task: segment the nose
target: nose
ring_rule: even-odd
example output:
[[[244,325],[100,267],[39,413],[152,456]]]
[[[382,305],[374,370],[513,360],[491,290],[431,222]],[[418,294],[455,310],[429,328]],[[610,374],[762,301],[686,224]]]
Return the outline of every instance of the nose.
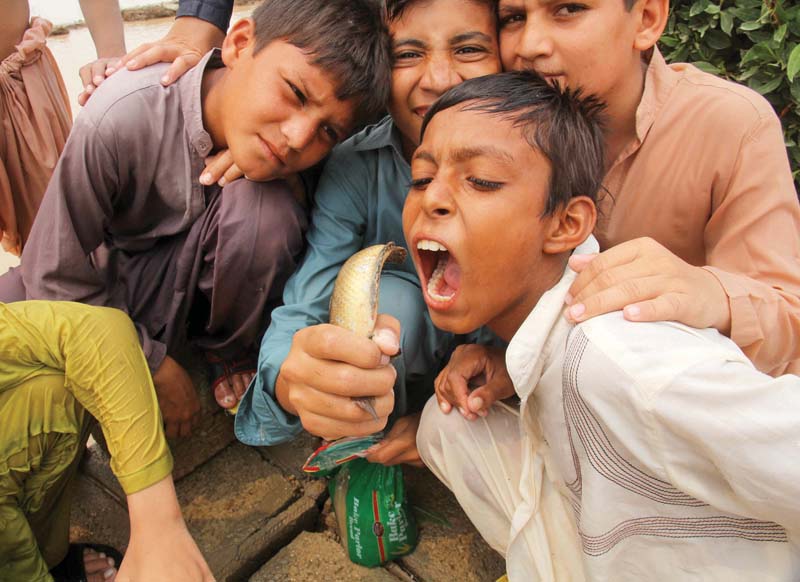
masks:
[[[553,52],[553,43],[551,37],[546,28],[541,22],[537,22],[529,16],[525,23],[523,31],[519,38],[516,48],[516,57],[523,62],[532,65],[536,60],[551,56]]]
[[[450,58],[440,53],[432,53],[425,66],[425,69],[419,83],[420,88],[431,92],[440,95],[444,93],[452,87],[460,83],[462,80],[455,69]]]
[[[281,130],[289,148],[296,151],[302,151],[312,143],[317,130],[317,122],[305,113],[298,113],[282,124]]]
[[[443,180],[434,179],[425,189],[422,199],[422,208],[426,215],[433,218],[440,218],[452,215],[455,211],[455,205],[450,186]]]

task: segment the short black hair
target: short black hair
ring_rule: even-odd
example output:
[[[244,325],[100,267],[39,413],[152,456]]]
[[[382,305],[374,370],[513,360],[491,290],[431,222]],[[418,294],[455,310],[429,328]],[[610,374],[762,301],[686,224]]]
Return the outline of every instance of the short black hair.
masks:
[[[337,84],[336,97],[341,100],[356,99],[356,125],[371,121],[384,113],[389,96],[391,77],[391,50],[388,32],[378,0],[265,0],[251,13],[255,24],[256,53],[275,40],[287,41],[313,57],[313,64],[323,69]]]
[[[387,22],[392,22],[400,18],[408,7],[415,3],[423,1],[433,1],[431,0],[383,0],[384,6],[384,11]],[[469,0],[476,3],[485,5],[490,8],[492,14],[496,16],[497,10],[498,0]]]
[[[437,113],[467,102],[462,110],[482,112],[512,121],[514,126],[520,128],[528,143],[544,155],[551,164],[548,198],[544,215],[550,214],[576,196],[587,196],[596,201],[604,173],[605,143],[602,117],[605,106],[594,96],[582,96],[580,90],[562,89],[544,79],[533,71],[516,71],[484,76],[467,80],[452,88],[438,99],[425,115],[421,130],[421,140],[429,123]]]

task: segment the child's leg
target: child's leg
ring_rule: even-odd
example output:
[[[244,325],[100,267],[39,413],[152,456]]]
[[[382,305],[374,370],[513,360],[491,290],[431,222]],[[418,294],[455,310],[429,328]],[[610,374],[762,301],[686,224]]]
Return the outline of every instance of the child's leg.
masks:
[[[285,282],[294,271],[304,243],[303,236],[307,226],[306,212],[285,182],[277,181],[262,183],[241,179],[227,185],[206,216],[202,243],[203,263],[198,285],[211,307],[202,337],[196,339],[200,347],[228,358],[257,353],[258,341],[268,325],[272,308],[280,303]]]
[[[35,18],[33,24],[26,32],[17,50],[0,64],[0,109],[3,113],[3,129],[0,133],[0,246],[18,256],[28,235],[48,182],[71,127],[71,116],[68,97],[54,59],[45,45],[45,38],[50,29],[47,22]]]
[[[68,548],[70,504],[72,493],[71,486],[88,433],[89,417],[65,387],[64,376],[56,374],[36,377],[0,393],[0,511],[0,580],[49,580],[48,570],[65,556]]]
[[[418,281],[408,273],[388,270],[381,275],[379,307],[377,311],[394,316],[401,323],[400,355],[392,359],[392,363],[397,371],[397,377],[395,385],[395,407],[391,417],[395,419],[420,410],[433,391],[433,383],[444,362],[454,340],[453,334],[439,330],[431,322]]]
[[[462,508],[483,537],[491,547],[506,557],[510,579],[583,580],[581,551],[574,513],[567,500],[558,489],[559,478],[545,462],[542,452],[545,443],[533,444],[528,436],[523,436],[519,412],[501,404],[491,407],[488,416],[469,421],[456,412],[444,415],[433,397],[425,406],[417,435],[417,444],[421,458],[437,477],[453,492]]]

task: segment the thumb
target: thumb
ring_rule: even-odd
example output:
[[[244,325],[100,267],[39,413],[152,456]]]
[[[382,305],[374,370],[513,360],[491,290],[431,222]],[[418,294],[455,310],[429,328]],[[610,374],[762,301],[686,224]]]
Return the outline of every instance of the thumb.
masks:
[[[569,267],[574,271],[578,273],[582,272],[599,254],[574,254],[569,258],[568,263]]]
[[[391,356],[397,355],[400,350],[400,336],[401,328],[400,323],[397,319],[390,315],[384,314],[379,314],[376,320],[372,338],[384,354]]]
[[[513,385],[495,380],[493,380],[471,392],[468,399],[468,406],[470,411],[484,418],[493,404],[498,400],[510,397],[514,394],[514,390]]]

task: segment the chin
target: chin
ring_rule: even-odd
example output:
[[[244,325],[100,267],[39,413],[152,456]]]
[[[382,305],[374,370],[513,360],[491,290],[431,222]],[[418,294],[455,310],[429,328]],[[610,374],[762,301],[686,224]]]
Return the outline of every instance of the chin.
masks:
[[[430,317],[435,326],[439,329],[456,334],[468,334],[478,329],[482,325],[475,325],[468,317],[439,313],[433,310],[429,310]]]

